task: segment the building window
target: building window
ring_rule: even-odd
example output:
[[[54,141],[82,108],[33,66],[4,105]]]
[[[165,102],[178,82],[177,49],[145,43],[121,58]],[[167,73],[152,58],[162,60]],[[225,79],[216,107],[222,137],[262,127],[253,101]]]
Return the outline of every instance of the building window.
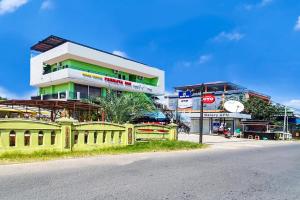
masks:
[[[97,140],[98,134],[97,132],[94,132],[94,143],[97,144]]]
[[[55,143],[56,138],[56,134],[55,131],[51,131],[51,145],[54,145]]]
[[[88,135],[89,135],[87,131],[86,131],[84,135],[84,144],[87,144],[88,142]]]
[[[78,91],[80,94],[80,98],[86,99],[87,97],[88,99],[88,86],[84,85],[76,84],[74,85],[75,93],[76,95]]]
[[[79,134],[78,131],[75,131],[74,136],[74,144],[78,144],[78,138]]]
[[[122,79],[122,75],[120,74],[118,74],[118,79]]]
[[[89,86],[89,96],[92,97],[100,97],[101,95],[101,88],[100,88]]]
[[[44,134],[43,131],[39,131],[38,136],[38,145],[43,145]]]
[[[24,136],[24,145],[26,146],[30,146],[30,134],[31,136],[30,131],[26,130],[28,131],[25,131]]]
[[[126,76],[124,74],[122,77],[123,80],[126,80]]]
[[[16,135],[15,131],[11,130],[13,131],[10,131],[9,138],[9,143],[11,147],[15,146],[16,136]]]

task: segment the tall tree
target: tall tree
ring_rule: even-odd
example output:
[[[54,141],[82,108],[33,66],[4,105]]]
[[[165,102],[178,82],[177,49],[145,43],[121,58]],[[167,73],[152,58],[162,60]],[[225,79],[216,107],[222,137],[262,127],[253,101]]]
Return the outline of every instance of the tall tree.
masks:
[[[155,110],[155,107],[152,100],[143,93],[126,93],[118,94],[112,90],[108,90],[106,96],[93,99],[91,101],[99,105],[100,105],[101,109],[104,114],[106,121],[117,123],[122,123],[131,122],[135,119],[143,116],[147,112],[151,112]]]
[[[251,98],[244,102],[245,110],[246,113],[251,114],[252,118],[252,119],[261,120],[266,120],[273,121],[275,120],[277,116],[282,115],[283,111],[284,113],[284,109],[281,105],[277,104],[272,104],[272,103],[261,99],[256,97],[249,97]]]

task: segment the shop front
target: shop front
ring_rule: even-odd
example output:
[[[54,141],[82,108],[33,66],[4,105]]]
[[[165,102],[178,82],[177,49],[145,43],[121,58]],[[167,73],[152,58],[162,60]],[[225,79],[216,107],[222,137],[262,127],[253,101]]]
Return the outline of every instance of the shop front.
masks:
[[[203,126],[203,134],[212,134],[217,133],[225,129],[229,130],[233,133],[235,132],[234,131],[241,128],[240,122],[247,119],[251,119],[251,115],[238,113],[204,113]],[[181,113],[181,114],[190,119],[191,122],[190,133],[194,133],[198,134],[199,132],[200,113]]]

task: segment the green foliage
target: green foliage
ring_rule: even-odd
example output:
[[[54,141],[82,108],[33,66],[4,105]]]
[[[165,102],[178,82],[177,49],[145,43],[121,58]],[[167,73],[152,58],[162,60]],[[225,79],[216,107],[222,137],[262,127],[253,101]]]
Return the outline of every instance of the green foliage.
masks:
[[[7,99],[0,96],[0,101],[7,100]]]
[[[50,160],[60,158],[71,158],[92,156],[103,155],[128,154],[127,153],[151,152],[162,151],[185,150],[204,148],[208,145],[203,145],[186,141],[151,141],[149,142],[143,142],[132,145],[119,147],[96,148],[92,150],[76,151],[76,150],[71,152],[67,151],[59,152],[61,151],[54,151],[44,150],[36,151],[28,153],[20,152],[14,151],[16,152],[7,152],[0,155],[0,164],[16,162],[24,162],[46,160]]]
[[[280,115],[284,113],[284,108],[281,106],[277,104],[275,104],[275,105],[269,102],[256,97],[251,97],[250,99],[245,102],[244,103],[245,108],[245,112],[252,115],[252,119],[259,120],[265,120],[274,121],[278,115]]]
[[[132,122],[133,120],[142,116],[147,112],[151,112],[155,111],[155,107],[153,101],[143,93],[126,93],[118,94],[112,90],[108,90],[106,96],[93,99],[91,101],[101,106],[101,112],[104,112],[105,120],[109,122],[120,123]]]

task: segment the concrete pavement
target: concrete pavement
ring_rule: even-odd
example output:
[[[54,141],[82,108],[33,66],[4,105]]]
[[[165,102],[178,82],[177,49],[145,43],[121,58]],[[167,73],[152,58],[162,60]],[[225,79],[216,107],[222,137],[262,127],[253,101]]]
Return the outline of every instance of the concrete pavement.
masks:
[[[214,147],[204,150],[157,153],[148,153],[87,158],[63,160],[35,163],[8,165],[0,166],[0,200],[13,199],[50,199],[140,199],[191,199],[214,200],[233,199],[266,200],[299,199],[300,193],[300,143],[295,143],[283,144],[260,147],[231,149]]]
[[[231,150],[250,148],[261,148],[274,146],[283,145],[293,144],[297,144],[300,142],[296,141],[292,141],[284,140],[286,141],[265,140],[258,140],[239,138],[233,137],[229,139],[225,138],[224,136],[212,135],[203,135],[203,142],[210,145],[212,149],[233,149]],[[178,139],[181,140],[185,141],[198,142],[199,140],[199,135],[195,134],[188,134],[182,133],[184,134],[179,134]]]

